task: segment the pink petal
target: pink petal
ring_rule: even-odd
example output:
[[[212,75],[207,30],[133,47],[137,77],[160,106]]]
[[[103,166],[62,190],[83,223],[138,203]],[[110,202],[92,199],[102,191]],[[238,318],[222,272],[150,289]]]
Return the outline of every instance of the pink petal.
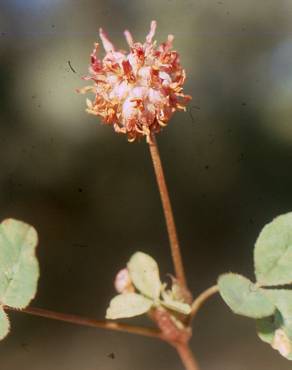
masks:
[[[156,29],[157,24],[156,21],[153,20],[151,23],[150,28],[150,30],[147,36],[146,37],[146,41],[147,43],[151,43],[152,42],[152,38],[154,37]]]
[[[172,44],[174,39],[174,36],[171,34],[169,34],[166,42],[166,49],[168,50],[172,48]]]
[[[132,35],[131,34],[128,30],[125,30],[124,33],[126,40],[129,46],[132,47],[134,42],[133,39]]]
[[[102,28],[99,29],[99,34],[103,44],[103,46],[106,52],[110,52],[115,50],[114,46],[110,41],[108,38],[107,34],[104,32]]]

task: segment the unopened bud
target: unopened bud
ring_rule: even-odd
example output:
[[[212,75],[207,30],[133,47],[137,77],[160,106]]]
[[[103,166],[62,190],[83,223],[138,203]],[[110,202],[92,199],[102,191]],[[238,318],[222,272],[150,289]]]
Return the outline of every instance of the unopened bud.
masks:
[[[125,293],[134,292],[134,290],[135,290],[130,277],[129,272],[127,268],[124,268],[117,273],[114,284],[115,288],[116,289],[118,293]]]

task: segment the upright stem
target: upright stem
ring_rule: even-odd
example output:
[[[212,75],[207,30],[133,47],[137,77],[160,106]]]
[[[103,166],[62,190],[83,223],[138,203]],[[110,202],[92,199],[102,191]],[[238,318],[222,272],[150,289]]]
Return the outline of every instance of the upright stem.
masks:
[[[155,136],[153,135],[149,144],[150,152],[158,185],[163,208],[170,243],[172,259],[173,261],[176,277],[179,281],[183,287],[188,288],[187,287],[184,269],[182,261],[181,253],[174,220],[173,213],[169,196],[164,174],[162,165],[156,140]]]
[[[189,344],[179,344],[175,346],[175,347],[180,357],[182,362],[184,365],[186,370],[199,370],[199,367],[188,345]]]
[[[175,271],[176,277],[183,288],[188,292],[181,252],[179,243],[172,209],[168,191],[166,183],[163,169],[155,136],[153,134],[149,143],[150,152],[158,185],[164,213],[171,249],[171,253]],[[199,370],[199,367],[189,346],[187,343],[172,343],[176,349],[184,365],[186,370]]]

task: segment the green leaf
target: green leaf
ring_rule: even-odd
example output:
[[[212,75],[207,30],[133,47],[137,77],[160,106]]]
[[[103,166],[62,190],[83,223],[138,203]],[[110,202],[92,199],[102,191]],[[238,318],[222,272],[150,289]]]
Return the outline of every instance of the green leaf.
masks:
[[[231,273],[227,273],[219,277],[218,282],[220,294],[226,303],[234,313],[253,318],[261,318],[269,316],[273,314],[275,310],[275,307],[263,293],[261,288],[259,288],[248,279],[240,275]]]
[[[155,300],[159,299],[161,287],[161,283],[159,275],[159,269],[157,264],[155,260],[150,256],[144,253],[140,252],[136,252],[131,258],[127,265],[131,279],[135,287],[143,294],[149,298]]]
[[[125,293],[116,296],[112,299],[106,313],[106,318],[109,319],[127,318],[137,316],[148,312],[152,305],[153,301],[139,294],[135,293]]]
[[[26,307],[34,297],[36,293],[39,274],[39,269],[37,260],[35,256],[35,250],[38,238],[36,230],[31,226],[23,222],[12,219],[7,219],[0,224],[0,304],[20,309]]]
[[[271,286],[289,284],[292,282],[292,213],[287,213],[276,218],[270,223],[265,226],[257,239],[254,252],[255,272],[257,281],[260,285],[267,286]]]
[[[267,297],[271,300],[281,313],[284,317],[291,317],[292,319],[292,290],[284,289],[263,289],[263,291]]]
[[[10,323],[8,317],[4,311],[2,307],[0,307],[0,340],[4,339],[7,335],[9,333],[10,327]]]
[[[167,291],[163,291],[162,293],[162,297],[163,299],[161,302],[162,305],[171,310],[185,315],[189,315],[191,311],[191,306],[188,304],[174,299],[172,296],[171,292]]]

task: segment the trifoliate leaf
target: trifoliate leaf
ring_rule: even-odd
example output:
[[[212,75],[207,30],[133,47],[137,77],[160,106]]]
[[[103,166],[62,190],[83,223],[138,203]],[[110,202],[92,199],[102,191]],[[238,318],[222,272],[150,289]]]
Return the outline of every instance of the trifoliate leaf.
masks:
[[[219,277],[218,282],[220,294],[226,303],[234,313],[253,318],[261,318],[269,316],[273,314],[275,310],[275,307],[264,294],[260,288],[259,288],[248,279],[240,275],[231,273],[227,273]]]
[[[152,305],[153,301],[139,294],[135,293],[125,293],[116,296],[112,299],[106,313],[106,318],[109,319],[127,318],[137,316],[148,312]]]
[[[191,307],[189,304],[176,300],[173,299],[171,295],[171,292],[164,291],[162,292],[162,296],[163,300],[161,302],[162,305],[171,310],[185,315],[189,315],[191,311]]]
[[[256,278],[258,283],[263,286],[271,286],[288,284],[292,282],[292,213],[287,213],[276,218],[264,227],[257,240],[255,245],[254,256]]]
[[[7,219],[0,224],[0,304],[20,309],[26,307],[34,297],[36,293],[39,274],[38,262],[35,256],[35,250],[38,239],[36,230],[31,226],[23,222],[12,219]]]
[[[135,287],[143,294],[149,298],[156,300],[159,298],[161,287],[161,283],[159,275],[159,269],[157,264],[155,260],[150,256],[144,253],[140,252],[136,252],[131,258],[127,265],[131,279]]]
[[[0,307],[0,340],[4,339],[7,335],[9,333],[10,327],[10,323],[8,317],[4,311],[2,307]]]

